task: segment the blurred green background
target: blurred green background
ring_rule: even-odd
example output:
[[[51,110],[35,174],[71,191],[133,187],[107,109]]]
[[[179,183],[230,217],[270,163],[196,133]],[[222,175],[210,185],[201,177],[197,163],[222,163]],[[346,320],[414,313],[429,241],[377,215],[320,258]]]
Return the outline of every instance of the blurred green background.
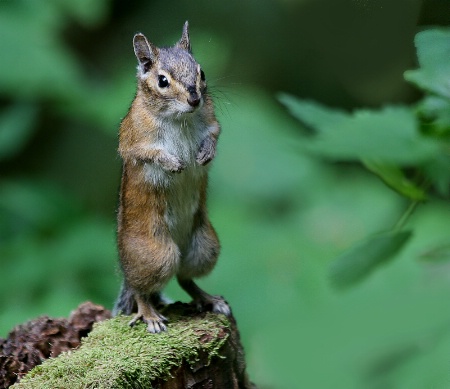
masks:
[[[356,161],[318,157],[304,148],[310,130],[292,117],[276,96],[281,92],[349,111],[363,107],[375,109],[388,104],[413,106],[424,93],[405,81],[402,72],[418,67],[413,36],[427,25],[450,25],[450,8],[447,0],[334,0],[212,1],[27,0],[0,0],[0,336],[5,336],[14,325],[40,315],[65,316],[81,302],[91,300],[111,308],[120,284],[115,239],[115,221],[121,166],[117,151],[117,131],[134,96],[136,62],[131,44],[134,33],[141,31],[156,45],[171,45],[179,39],[184,21],[189,19],[193,52],[204,69],[223,130],[216,159],[211,170],[209,205],[211,219],[220,237],[223,249],[216,271],[199,283],[209,292],[226,296],[237,319],[246,351],[250,377],[262,388],[354,389],[450,388],[450,261],[419,259],[438,253],[439,258],[450,258],[450,205],[444,191],[430,190],[427,203],[421,204],[406,223],[415,232],[394,260],[370,274],[363,282],[340,291],[329,282],[329,268],[334,258],[368,235],[393,227],[411,202],[388,187]],[[169,285],[166,293],[173,299],[189,300],[174,282]]]

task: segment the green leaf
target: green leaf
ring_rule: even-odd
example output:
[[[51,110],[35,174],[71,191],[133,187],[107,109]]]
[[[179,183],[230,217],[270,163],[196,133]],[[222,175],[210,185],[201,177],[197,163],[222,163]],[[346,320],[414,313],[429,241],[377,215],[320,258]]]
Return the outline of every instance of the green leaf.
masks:
[[[425,262],[440,262],[449,261],[450,259],[450,244],[443,244],[443,245],[435,247],[432,248],[422,253],[419,257],[419,259]]]
[[[384,163],[410,166],[433,158],[439,150],[439,143],[435,140],[422,135],[419,130],[419,123],[412,109],[404,106],[387,106],[378,111],[372,110],[358,110],[351,114],[346,114],[341,111],[328,108],[310,101],[298,99],[292,96],[282,95],[279,100],[287,106],[291,113],[303,123],[313,127],[318,133],[313,139],[304,141],[305,148],[324,157],[339,160],[353,161],[370,160],[378,160]]]
[[[423,89],[441,96],[450,97],[450,29],[433,29],[419,32],[415,38],[415,44],[417,48],[417,52],[420,68],[416,70],[409,70],[404,73],[405,79],[413,83]]]
[[[450,134],[450,99],[440,97],[436,96],[428,96],[420,102],[418,107],[420,115],[433,126],[433,132],[438,135],[443,135]]]
[[[36,118],[37,110],[35,105],[17,103],[4,110],[0,116],[0,160],[13,156],[21,150],[31,136],[34,129],[34,123]]]
[[[323,132],[333,128],[334,125],[339,122],[345,122],[349,116],[345,111],[327,107],[319,103],[309,100],[302,100],[290,95],[282,93],[278,97],[279,101],[288,108],[289,112],[297,119],[305,125],[319,132]]]
[[[388,232],[373,236],[357,244],[334,260],[330,267],[330,279],[333,286],[340,289],[348,287],[360,281],[366,277],[377,267],[390,260],[401,250],[412,235],[411,231],[402,231],[400,232]]]
[[[367,160],[363,162],[367,169],[377,175],[390,187],[400,194],[410,199],[422,201],[427,197],[425,191],[407,178],[405,176],[402,170],[398,166],[371,161]]]
[[[440,153],[432,160],[424,164],[424,171],[426,175],[431,181],[433,185],[437,191],[442,197],[447,198],[450,196],[450,154]]]

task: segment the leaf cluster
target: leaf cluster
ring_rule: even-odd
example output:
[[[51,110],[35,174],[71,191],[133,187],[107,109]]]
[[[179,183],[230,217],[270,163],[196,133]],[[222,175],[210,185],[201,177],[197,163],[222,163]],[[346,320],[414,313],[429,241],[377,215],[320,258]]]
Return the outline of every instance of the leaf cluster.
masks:
[[[412,212],[420,202],[431,201],[437,197],[448,200],[450,196],[450,78],[450,29],[432,29],[418,33],[415,40],[418,58],[419,68],[405,72],[404,77],[423,91],[425,97],[414,106],[386,105],[377,110],[371,109],[358,109],[351,113],[326,107],[314,101],[304,100],[285,94],[280,95],[279,99],[289,110],[310,132],[310,136],[304,139],[303,147],[305,151],[333,161],[347,161],[360,163],[377,176],[392,189],[411,202],[410,207],[392,230],[369,238],[355,246],[335,260],[330,269],[331,282],[338,287],[345,287],[361,280],[377,266],[394,257],[408,241],[413,231],[402,230]],[[442,250],[445,256],[446,250]]]

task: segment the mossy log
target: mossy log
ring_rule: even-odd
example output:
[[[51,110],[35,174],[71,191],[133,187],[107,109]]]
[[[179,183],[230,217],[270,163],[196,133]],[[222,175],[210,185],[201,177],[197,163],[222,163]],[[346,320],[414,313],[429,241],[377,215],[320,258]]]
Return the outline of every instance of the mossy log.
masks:
[[[243,351],[234,319],[211,313],[197,313],[190,304],[175,303],[167,306],[162,312],[169,318],[168,331],[160,334],[150,334],[143,323],[131,328],[127,325],[130,317],[119,317],[97,323],[87,337],[82,339],[80,348],[62,353],[58,357],[48,359],[28,373],[22,380],[11,387],[15,389],[48,388],[148,388],[168,389],[189,388],[249,389],[255,387],[247,378]]]

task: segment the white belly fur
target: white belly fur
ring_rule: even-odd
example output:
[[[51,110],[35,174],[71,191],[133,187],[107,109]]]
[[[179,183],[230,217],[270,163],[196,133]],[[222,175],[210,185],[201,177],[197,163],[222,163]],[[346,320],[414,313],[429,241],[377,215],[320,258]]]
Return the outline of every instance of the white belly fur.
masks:
[[[182,253],[187,249],[192,231],[193,218],[199,207],[199,199],[200,195],[199,191],[201,175],[198,168],[192,168],[181,173],[173,181],[169,188],[169,193],[165,215],[165,219],[171,233],[173,239],[178,246]]]
[[[207,173],[207,168],[196,163],[196,157],[202,140],[206,134],[207,128],[199,123],[194,123],[190,125],[182,124],[166,125],[161,129],[158,147],[179,158],[185,164],[185,169],[180,173],[172,173],[164,170],[158,165],[151,163],[146,163],[144,167],[146,181],[152,186],[163,187],[167,194],[167,203],[164,217],[174,241],[182,253],[187,249],[192,231],[193,218],[199,206],[201,180]]]

